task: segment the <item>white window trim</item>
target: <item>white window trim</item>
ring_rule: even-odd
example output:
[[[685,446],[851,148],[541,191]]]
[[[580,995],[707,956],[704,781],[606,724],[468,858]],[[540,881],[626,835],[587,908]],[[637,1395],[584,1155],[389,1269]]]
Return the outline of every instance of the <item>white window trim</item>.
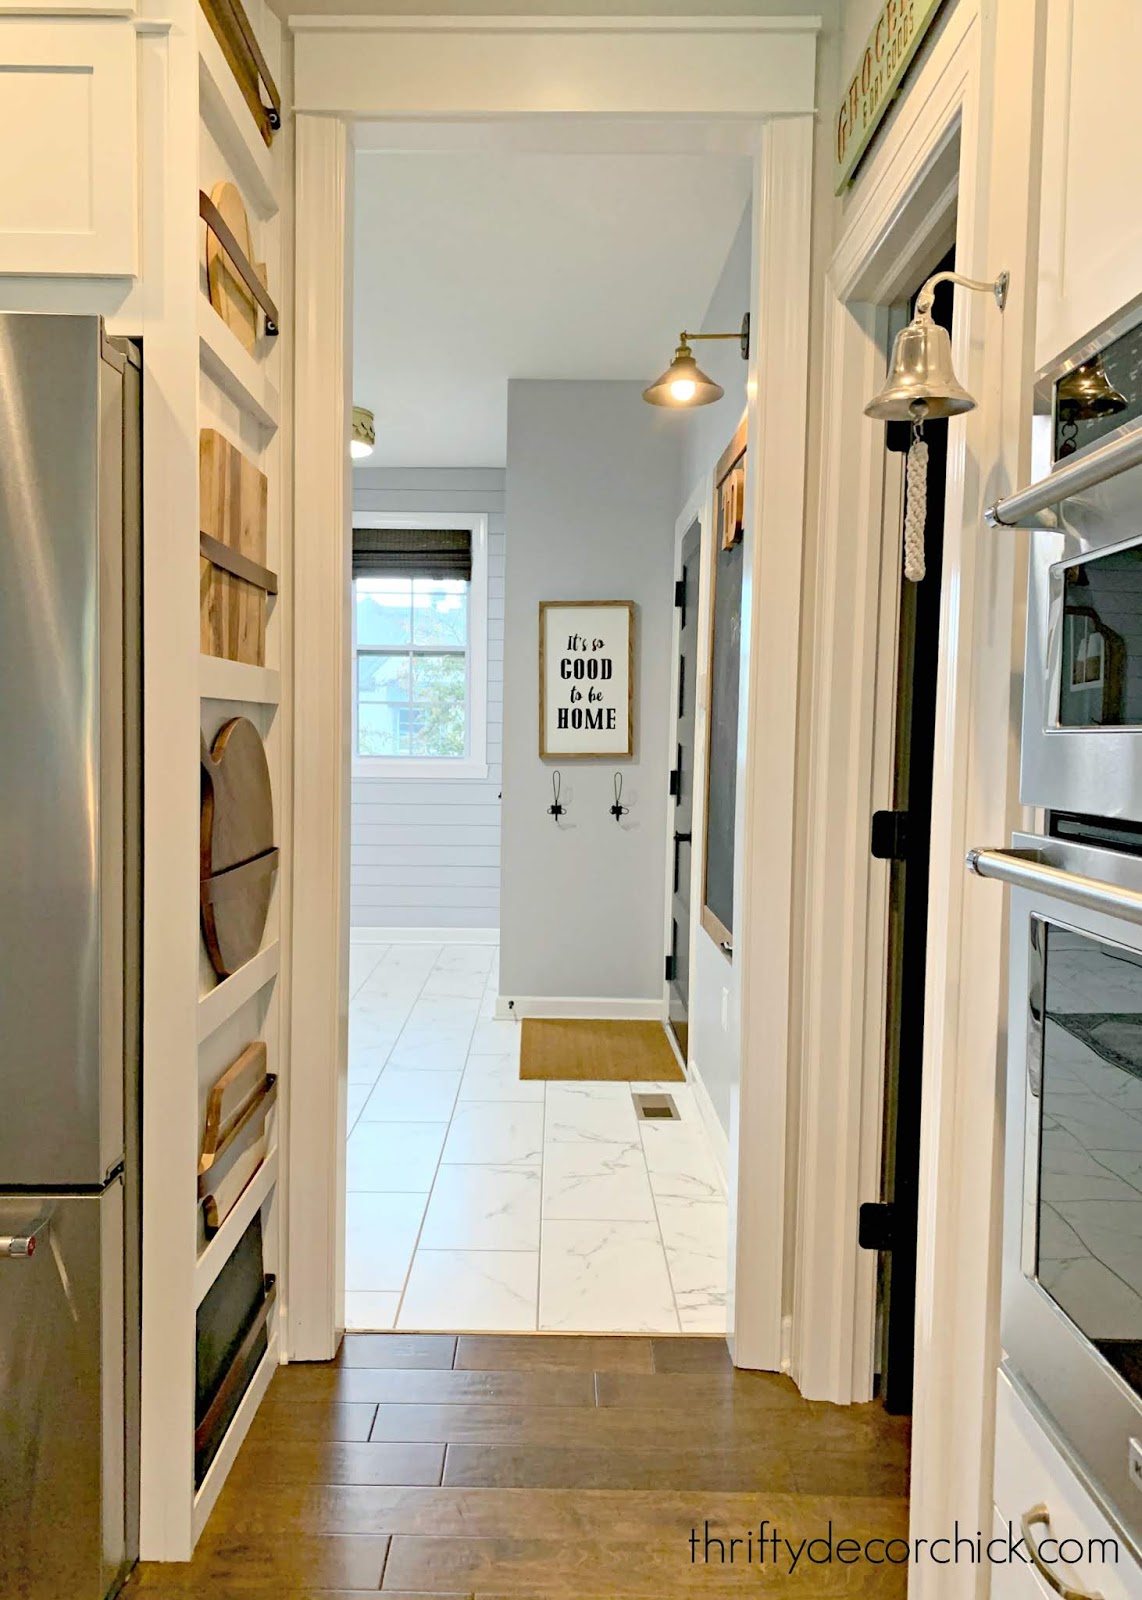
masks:
[[[386,513],[354,511],[353,520],[356,527],[384,529],[422,529],[451,528],[468,530],[472,537],[472,572],[469,593],[468,628],[468,755],[463,758],[412,758],[357,755],[357,701],[355,687],[352,697],[352,769],[355,777],[400,781],[475,781],[487,779],[488,561],[488,517],[486,513],[427,512],[423,513]],[[351,607],[353,681],[355,685],[356,640],[355,607]]]

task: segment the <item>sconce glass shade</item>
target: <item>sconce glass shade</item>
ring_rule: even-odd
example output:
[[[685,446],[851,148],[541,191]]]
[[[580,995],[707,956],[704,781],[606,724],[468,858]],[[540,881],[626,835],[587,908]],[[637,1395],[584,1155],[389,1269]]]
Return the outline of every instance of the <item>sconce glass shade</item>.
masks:
[[[864,408],[866,415],[879,420],[917,422],[961,414],[975,408],[977,401],[960,385],[953,368],[950,335],[926,312],[921,312],[895,338],[888,377],[882,389]]]
[[[698,367],[687,340],[683,338],[668,369],[642,392],[644,400],[655,405],[677,408],[685,408],[713,403],[723,397],[725,391]]]
[[[356,460],[369,456],[375,448],[375,437],[374,414],[364,407],[354,406],[352,410],[352,422],[350,446],[351,457]]]

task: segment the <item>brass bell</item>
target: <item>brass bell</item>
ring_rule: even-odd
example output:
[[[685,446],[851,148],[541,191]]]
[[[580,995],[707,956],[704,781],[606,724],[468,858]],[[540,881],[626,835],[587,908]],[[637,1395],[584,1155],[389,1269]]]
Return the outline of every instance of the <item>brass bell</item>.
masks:
[[[954,372],[950,337],[947,331],[933,320],[928,306],[918,307],[917,315],[895,338],[888,378],[882,389],[864,408],[866,415],[880,420],[918,422],[961,414],[974,408],[977,402],[961,385]]]
[[[1089,421],[1113,415],[1126,409],[1128,403],[1125,397],[1112,386],[1100,355],[1088,361],[1063,377],[1056,386],[1056,408],[1060,420],[1067,422]]]

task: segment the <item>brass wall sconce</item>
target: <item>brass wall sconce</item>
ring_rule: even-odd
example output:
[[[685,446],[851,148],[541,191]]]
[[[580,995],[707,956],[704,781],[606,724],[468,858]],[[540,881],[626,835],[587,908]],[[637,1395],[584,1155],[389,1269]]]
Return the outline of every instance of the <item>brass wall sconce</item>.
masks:
[[[742,359],[748,360],[750,344],[750,316],[747,312],[737,333],[681,333],[680,341],[670,366],[643,393],[644,400],[651,404],[676,408],[685,408],[713,403],[723,397],[725,390],[699,368],[690,348],[691,341],[732,339],[739,342]]]

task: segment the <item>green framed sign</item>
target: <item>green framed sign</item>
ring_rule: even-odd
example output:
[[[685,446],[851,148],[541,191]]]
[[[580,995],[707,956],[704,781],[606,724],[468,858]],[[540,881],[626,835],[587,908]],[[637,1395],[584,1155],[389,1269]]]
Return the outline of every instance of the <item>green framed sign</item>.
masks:
[[[849,80],[837,110],[835,122],[835,193],[839,194],[851,180],[852,174],[892,103],[908,67],[943,0],[884,0],[861,56]]]

